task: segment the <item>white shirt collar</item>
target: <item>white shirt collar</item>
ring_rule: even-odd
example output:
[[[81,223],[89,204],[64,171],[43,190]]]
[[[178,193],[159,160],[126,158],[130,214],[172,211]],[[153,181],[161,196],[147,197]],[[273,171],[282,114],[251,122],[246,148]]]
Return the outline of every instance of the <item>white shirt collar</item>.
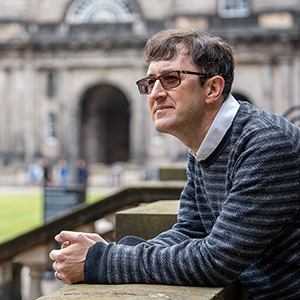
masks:
[[[228,95],[230,96],[225,100],[215,118],[203,141],[200,146],[196,154],[195,154],[190,151],[195,157],[199,161],[205,160],[216,148],[221,141],[224,136],[231,125],[234,118],[240,106],[240,105],[232,95]]]

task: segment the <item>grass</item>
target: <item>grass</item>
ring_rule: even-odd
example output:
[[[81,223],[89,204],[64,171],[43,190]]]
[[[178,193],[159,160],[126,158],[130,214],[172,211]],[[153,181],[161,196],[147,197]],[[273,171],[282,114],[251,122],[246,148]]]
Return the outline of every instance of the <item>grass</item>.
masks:
[[[11,193],[6,195],[0,194],[0,243],[1,243],[10,239],[33,229],[43,224],[43,195],[35,194],[30,195],[26,194],[25,195],[13,194]],[[86,203],[92,203],[102,198],[104,195],[94,194],[87,194],[86,199]]]

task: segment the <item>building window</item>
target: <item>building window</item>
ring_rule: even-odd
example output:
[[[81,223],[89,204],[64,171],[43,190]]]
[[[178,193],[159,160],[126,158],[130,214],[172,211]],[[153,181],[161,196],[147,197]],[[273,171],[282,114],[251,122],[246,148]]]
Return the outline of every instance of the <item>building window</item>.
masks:
[[[129,23],[133,22],[134,14],[130,11],[129,7],[124,0],[75,0],[71,5],[66,15],[66,22],[70,24],[105,23]]]
[[[249,0],[219,0],[218,5],[218,11],[220,16],[224,18],[233,18],[246,17],[250,15],[250,13]]]
[[[50,99],[54,97],[55,95],[55,91],[56,93],[55,88],[56,90],[55,81],[55,74],[52,72],[48,72],[47,76],[46,93],[48,98]]]
[[[56,117],[54,113],[49,113],[47,122],[46,127],[46,139],[48,139],[52,140],[57,138],[56,133]]]

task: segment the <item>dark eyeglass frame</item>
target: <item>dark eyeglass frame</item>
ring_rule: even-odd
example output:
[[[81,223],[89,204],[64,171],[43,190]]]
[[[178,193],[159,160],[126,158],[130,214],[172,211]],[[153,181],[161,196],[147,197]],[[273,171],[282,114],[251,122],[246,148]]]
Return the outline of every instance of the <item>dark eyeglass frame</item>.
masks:
[[[158,76],[151,76],[145,77],[137,81],[136,83],[138,87],[138,89],[141,95],[147,95],[151,94],[152,90],[152,88],[150,92],[143,92],[143,87],[147,86],[142,84],[142,83],[144,80],[147,84],[147,80],[152,79],[154,80],[153,85],[154,87],[155,82],[158,80],[160,80],[160,82],[163,88],[166,90],[172,89],[179,86],[181,83],[181,78],[180,74],[184,74],[195,75],[200,76],[207,79],[207,78],[211,77],[210,75],[203,73],[194,72],[190,71],[178,70],[173,70],[165,72],[164,73]],[[178,78],[179,82],[176,85],[169,87],[166,88],[161,80],[162,77],[172,72],[176,72],[178,74]],[[149,88],[149,84],[147,87]]]

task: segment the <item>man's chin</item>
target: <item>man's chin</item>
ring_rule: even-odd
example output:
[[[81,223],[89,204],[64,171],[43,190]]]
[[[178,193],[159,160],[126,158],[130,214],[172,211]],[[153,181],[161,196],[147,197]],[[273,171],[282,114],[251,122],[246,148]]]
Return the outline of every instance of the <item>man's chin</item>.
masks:
[[[172,117],[174,116],[168,116],[170,117],[158,118],[154,119],[154,126],[157,132],[169,134],[172,134],[173,130],[177,127],[176,124],[177,123],[175,118]]]
[[[160,133],[164,133],[168,134],[169,132],[169,127],[165,125],[161,124],[155,124],[155,130]]]

